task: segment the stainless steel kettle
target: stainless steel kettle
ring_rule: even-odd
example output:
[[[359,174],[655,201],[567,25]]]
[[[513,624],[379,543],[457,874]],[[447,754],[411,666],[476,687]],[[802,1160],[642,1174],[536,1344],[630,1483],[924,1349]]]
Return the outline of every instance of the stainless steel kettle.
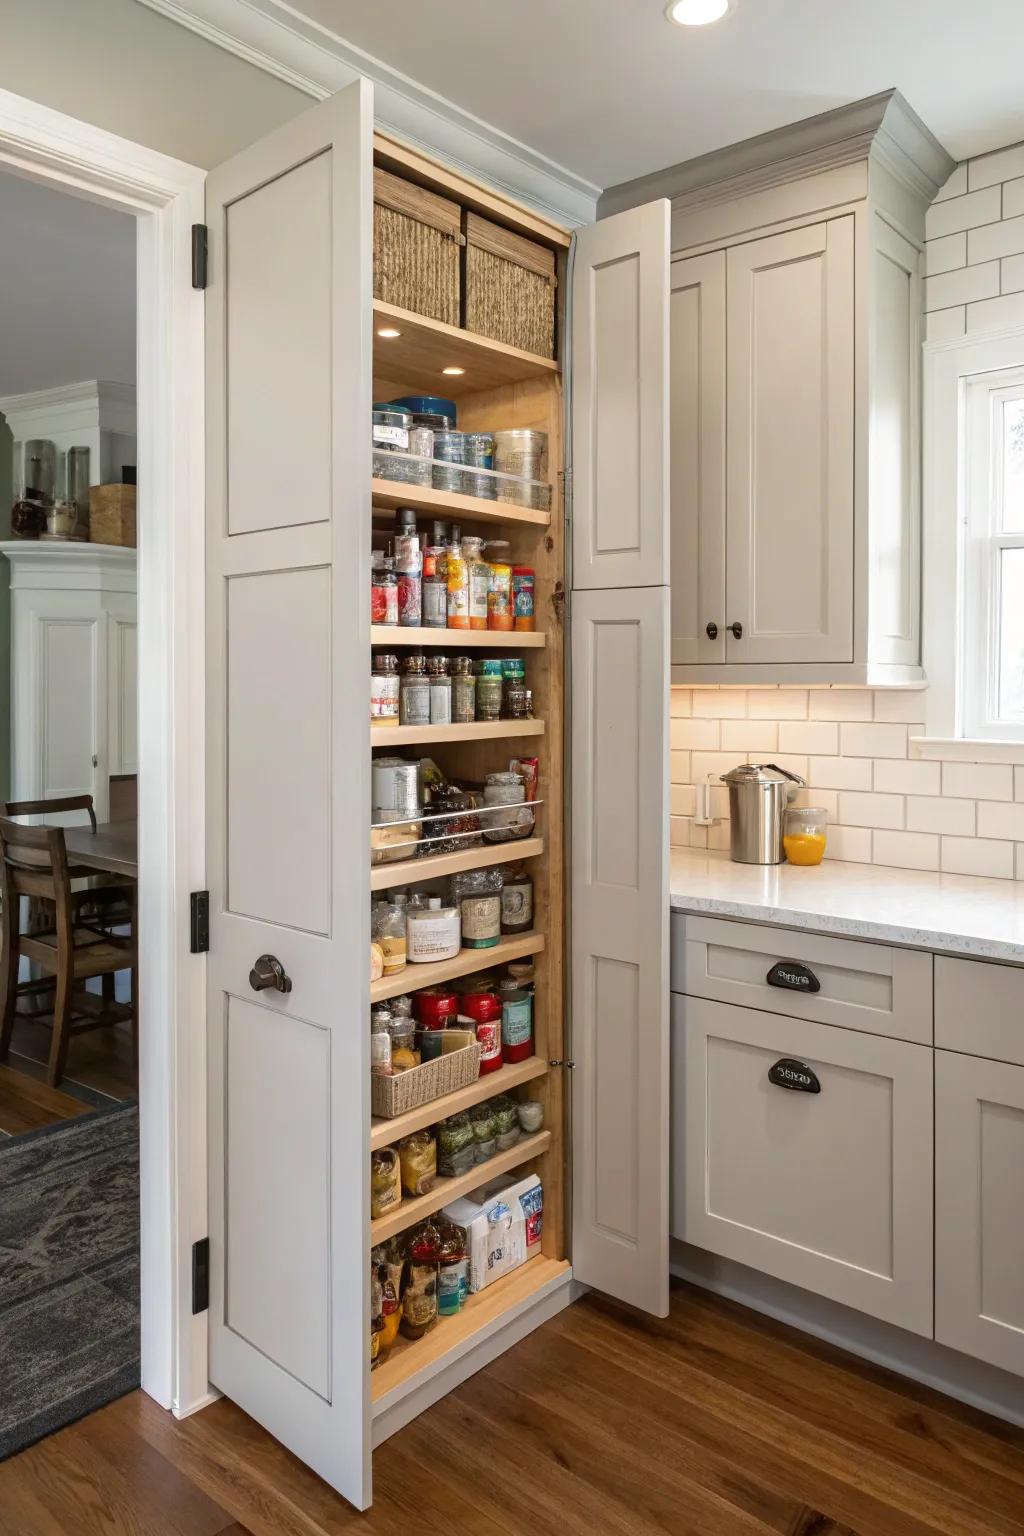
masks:
[[[751,864],[776,864],[784,861],[783,837],[785,810],[796,786],[803,786],[806,781],[799,776],[773,764],[741,764],[721,777],[728,787],[731,836],[730,850],[733,861]]]

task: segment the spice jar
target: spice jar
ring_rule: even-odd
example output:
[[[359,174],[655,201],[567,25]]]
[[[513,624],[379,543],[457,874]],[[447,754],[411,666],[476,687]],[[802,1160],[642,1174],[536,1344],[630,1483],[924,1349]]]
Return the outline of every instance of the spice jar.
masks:
[[[447,587],[447,628],[465,630],[470,628],[469,597],[469,571],[460,540],[455,538],[453,529],[453,538],[447,552],[446,563]]]
[[[447,627],[447,598],[446,549],[443,544],[430,543],[424,551],[421,597],[422,622],[424,627],[443,629]]]
[[[372,558],[371,573],[371,622],[376,625],[398,625],[398,594],[397,577],[394,571],[386,566],[382,557],[375,554]]]
[[[433,656],[427,660],[430,694],[430,724],[450,724],[452,719],[452,680],[448,671],[448,659],[443,656]]]
[[[425,658],[421,655],[409,655],[402,662],[400,685],[400,724],[413,726],[430,724],[430,682],[427,674]]]
[[[533,998],[527,991],[504,992],[501,999],[502,1017],[501,1023],[502,1053],[503,1061],[508,1065],[528,1058],[532,1051],[532,1022]]]
[[[512,583],[512,567],[508,560],[510,545],[506,540],[489,541],[486,547],[489,564],[488,599],[488,629],[498,631],[511,631],[514,625]]]
[[[453,878],[453,895],[460,908],[463,947],[477,949],[492,948],[499,943],[501,934],[502,874],[500,870],[486,869],[456,874]]]
[[[514,629],[518,631],[533,631],[535,619],[535,571],[526,565],[515,565],[512,573]]]
[[[398,591],[398,616],[400,625],[407,627],[420,627],[422,620],[422,559],[419,536],[416,531],[415,513],[412,509],[400,508],[396,515],[396,532],[394,540],[394,562],[397,575]]]
[[[523,864],[515,864],[507,869],[504,875],[501,894],[501,933],[512,934],[529,931],[533,922],[533,881]]]
[[[476,678],[473,671],[472,659],[467,656],[453,657],[451,663],[452,685],[452,720],[457,723],[472,723],[476,717]]]
[[[488,626],[488,604],[490,569],[482,554],[483,539],[473,536],[467,536],[462,539],[462,551],[467,564],[469,629],[474,630],[486,630]]]
[[[544,1111],[543,1104],[537,1100],[523,1100],[518,1103],[518,1117],[520,1126],[523,1132],[528,1135],[536,1134],[542,1129],[544,1121]]]
[[[370,717],[372,723],[397,725],[399,721],[399,679],[397,655],[386,653],[374,653],[372,659],[370,698]]]
[[[503,708],[505,719],[518,720],[530,718],[532,707],[531,694],[521,679],[509,678],[504,682],[503,697]]]
[[[502,1004],[496,994],[485,992],[463,994],[460,999],[461,1012],[472,1024],[475,1030],[477,1041],[481,1048],[480,1076],[499,1070],[502,1064],[501,1031]]]
[[[392,1044],[392,1061],[393,1075],[413,1068],[421,1064],[421,1056],[415,1042],[415,1029],[411,1019],[392,1016],[389,1028]]]
[[[501,718],[503,691],[502,664],[500,660],[484,659],[477,664],[476,708],[478,720],[485,721],[497,720]]]
[[[371,1048],[370,1052],[371,1064],[371,1076],[393,1076],[391,1057],[390,1014],[383,1009],[384,1018],[379,1010],[374,1010],[371,1014]]]
[[[441,897],[430,897],[428,909],[408,909],[407,914],[407,946],[408,960],[412,963],[429,963],[454,958],[461,949],[461,929],[459,909],[454,906],[442,906]]]

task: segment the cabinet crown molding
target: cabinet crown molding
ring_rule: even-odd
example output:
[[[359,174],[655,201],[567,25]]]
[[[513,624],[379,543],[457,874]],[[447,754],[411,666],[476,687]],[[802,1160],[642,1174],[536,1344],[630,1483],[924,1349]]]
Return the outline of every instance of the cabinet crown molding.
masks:
[[[4,417],[16,437],[32,437],[37,429],[42,437],[55,430],[73,430],[97,425],[110,430],[132,434],[136,432],[136,385],[92,379],[70,383],[42,390],[0,397],[0,416]]]
[[[895,88],[771,131],[605,190],[598,202],[598,213],[601,218],[659,197],[670,198],[675,213],[735,199],[812,175],[875,158],[918,196],[930,202],[956,166],[953,159]]]

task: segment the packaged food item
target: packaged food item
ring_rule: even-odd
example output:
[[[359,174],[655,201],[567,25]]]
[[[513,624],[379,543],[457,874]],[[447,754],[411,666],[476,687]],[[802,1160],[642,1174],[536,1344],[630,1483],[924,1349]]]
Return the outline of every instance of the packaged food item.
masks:
[[[442,987],[424,989],[415,993],[412,1002],[414,1016],[425,1031],[439,1032],[455,1022],[458,1012],[458,1001],[454,992]]]
[[[514,981],[518,988],[532,995],[534,991],[536,972],[536,968],[532,958],[522,961],[510,962],[507,968],[509,978]]]
[[[497,1148],[497,1123],[492,1100],[476,1107],[471,1116],[473,1125],[475,1157],[478,1163],[485,1162],[495,1155]]]
[[[463,947],[479,949],[494,947],[500,942],[502,903],[502,873],[498,868],[459,873],[452,878],[453,896],[460,910]]]
[[[405,657],[401,665],[400,692],[400,724],[411,726],[430,724],[430,681],[427,673],[426,662],[422,654],[416,654]]]
[[[371,1261],[375,1267],[381,1287],[381,1304],[382,1328],[379,1343],[379,1359],[384,1360],[394,1343],[398,1333],[401,1319],[401,1283],[404,1260],[399,1239],[394,1238],[372,1250]]]
[[[528,803],[538,800],[539,774],[539,758],[534,757],[529,758],[513,758],[510,762],[510,771],[519,775],[523,779],[525,799]]]
[[[531,1055],[533,1043],[532,1015],[533,1009],[533,998],[529,992],[504,992],[501,999],[502,1015],[501,1029],[502,1039],[502,1059],[507,1064],[522,1061]]]
[[[501,1037],[501,1025],[502,1003],[494,992],[464,993],[460,999],[461,1015],[471,1022],[481,1049],[480,1072],[481,1076],[500,1069],[502,1062]]]
[[[373,1219],[380,1218],[402,1202],[399,1154],[392,1148],[385,1148],[372,1152],[371,1157],[371,1215]]]
[[[533,631],[535,623],[535,574],[534,569],[524,565],[515,565],[512,570],[514,629],[518,631]]]
[[[512,720],[530,719],[532,712],[532,696],[522,679],[509,678],[504,682],[503,703],[503,711],[505,718]]]
[[[398,625],[398,586],[396,572],[386,566],[383,555],[375,551],[371,558],[371,622],[375,625]]]
[[[428,963],[452,958],[459,953],[461,946],[461,927],[459,909],[455,906],[442,906],[441,897],[431,897],[426,910],[409,910],[407,914],[407,946],[408,958],[411,963]]]
[[[413,424],[411,414],[389,405],[374,408],[372,414],[372,446],[375,451],[384,452],[409,452],[409,433]]]
[[[493,1108],[498,1152],[506,1151],[517,1144],[521,1134],[516,1101],[504,1094],[493,1100]]]
[[[371,1258],[370,1287],[370,1359],[371,1371],[381,1362],[381,1345],[384,1326],[383,1317],[383,1291],[378,1271]]]
[[[442,1178],[455,1178],[467,1172],[475,1165],[474,1135],[473,1126],[468,1113],[460,1112],[445,1119],[437,1126],[437,1171]]]
[[[490,568],[482,556],[483,539],[473,536],[465,536],[462,541],[462,549],[467,565],[469,629],[474,630],[486,630],[488,626],[488,603]]]
[[[451,715],[454,723],[472,723],[476,717],[476,679],[471,658],[467,656],[452,657],[451,666],[452,702]]]
[[[469,1284],[471,1294],[478,1292],[521,1265],[536,1253],[542,1230],[543,1192],[539,1176],[531,1176],[509,1183],[506,1175],[494,1180],[474,1196],[458,1200],[445,1207],[442,1217],[462,1229],[466,1235],[469,1259]]]
[[[507,868],[503,877],[501,896],[501,910],[500,925],[502,934],[513,934],[529,931],[533,923],[533,881],[525,865],[518,863]]]
[[[481,845],[482,840],[479,819],[473,810],[473,804],[469,794],[453,785],[441,785],[431,791],[428,819],[423,822],[423,843],[420,851],[425,856],[458,852]]]
[[[437,1300],[438,1268],[441,1255],[441,1235],[434,1223],[427,1221],[410,1233],[407,1244],[408,1264],[406,1280],[402,1298],[401,1332],[414,1340],[422,1337],[437,1320]]]
[[[510,841],[528,836],[534,827],[534,811],[523,803],[526,797],[523,780],[518,774],[507,772],[487,774],[483,799],[486,807],[496,807],[483,812],[480,817],[485,840],[494,843]]]
[[[538,1133],[543,1128],[544,1118],[544,1109],[542,1103],[537,1100],[520,1100],[517,1109],[519,1124],[524,1134],[531,1135]]]
[[[384,966],[384,957],[382,947],[378,944],[371,942],[370,949],[370,979],[371,983],[382,978]]]
[[[441,1246],[438,1276],[438,1315],[442,1317],[455,1315],[465,1303],[468,1295],[469,1279],[468,1257],[465,1236],[461,1229],[450,1223],[440,1223]]]
[[[446,656],[433,656],[428,659],[427,666],[430,691],[430,724],[449,724],[452,719],[452,679],[449,673],[449,664]]]
[[[508,558],[510,546],[507,540],[488,541],[485,547],[489,565],[488,596],[488,629],[496,631],[510,631],[514,628],[512,573],[512,567]]]
[[[508,429],[495,432],[494,468],[498,471],[515,477],[538,481],[542,480],[547,456],[547,434],[539,431],[526,429]]]
[[[383,974],[387,976],[396,974],[406,967],[406,921],[403,907],[381,902],[374,905],[371,917],[371,929],[374,942],[380,946],[383,954]]]
[[[392,1044],[391,1053],[392,1075],[408,1070],[421,1064],[421,1057],[415,1043],[415,1025],[410,1017],[393,1015],[389,1027]]]
[[[446,550],[444,545],[431,543],[424,551],[421,599],[423,627],[443,629],[447,627],[447,595]]]
[[[391,1056],[390,1014],[385,1009],[382,1017],[378,1010],[372,1010],[371,1015],[371,1048],[370,1053],[371,1075],[380,1076],[393,1076]]]
[[[470,626],[469,605],[469,572],[461,541],[455,539],[453,533],[453,540],[448,549],[446,562],[447,582],[447,628],[468,630]]]
[[[419,627],[422,622],[421,591],[422,583],[422,556],[414,509],[399,508],[396,513],[396,530],[393,543],[394,561],[398,582],[398,605],[400,626]]]
[[[402,1185],[406,1194],[415,1197],[427,1194],[433,1187],[437,1174],[437,1145],[434,1137],[429,1130],[424,1129],[408,1135],[399,1142],[399,1151]]]
[[[370,704],[370,723],[398,725],[399,721],[399,676],[397,655],[386,653],[374,653],[371,665]]]
[[[478,720],[491,721],[500,719],[503,699],[503,691],[504,687],[500,660],[485,659],[477,663],[476,710]]]

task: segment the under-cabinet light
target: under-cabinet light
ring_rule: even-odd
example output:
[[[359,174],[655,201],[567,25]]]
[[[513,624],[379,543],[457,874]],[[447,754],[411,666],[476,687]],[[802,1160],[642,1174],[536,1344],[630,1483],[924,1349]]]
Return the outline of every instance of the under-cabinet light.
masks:
[[[671,0],[666,9],[666,16],[673,22],[686,26],[700,26],[714,22],[726,14],[730,5],[730,0]]]
[[[442,374],[449,376],[459,376],[464,375],[465,369],[459,366],[447,366],[442,369]]]
[[[379,329],[377,333],[380,338],[385,339],[394,339],[400,337],[401,331],[393,327],[384,327]]]

